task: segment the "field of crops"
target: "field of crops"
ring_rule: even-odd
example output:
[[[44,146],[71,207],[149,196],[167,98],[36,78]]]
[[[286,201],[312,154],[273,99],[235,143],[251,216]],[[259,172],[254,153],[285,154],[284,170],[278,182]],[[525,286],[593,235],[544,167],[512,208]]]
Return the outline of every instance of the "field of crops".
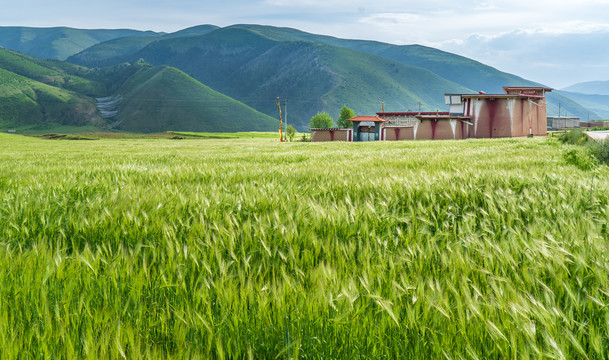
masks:
[[[608,238],[609,172],[605,165],[583,170],[566,161],[578,150],[553,139],[523,139],[374,143],[281,143],[268,139],[108,139],[92,141],[45,140],[0,134],[0,354],[3,359],[29,358],[340,359],[420,358],[425,359],[604,359],[609,357],[609,279]]]

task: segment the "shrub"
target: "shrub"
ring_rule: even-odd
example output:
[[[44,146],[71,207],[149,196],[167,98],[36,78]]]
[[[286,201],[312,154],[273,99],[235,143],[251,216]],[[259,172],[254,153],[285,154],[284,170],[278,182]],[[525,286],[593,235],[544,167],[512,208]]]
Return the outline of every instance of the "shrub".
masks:
[[[588,147],[582,148],[574,148],[569,150],[565,152],[563,156],[565,160],[568,164],[573,165],[582,170],[590,170],[598,165],[598,161]]]
[[[589,139],[585,133],[580,129],[575,129],[565,133],[560,139],[563,143],[565,143],[575,145],[580,145],[578,144],[586,143]]]
[[[324,112],[318,112],[316,115],[311,118],[309,126],[311,128],[333,128],[334,126],[334,121],[330,115],[328,113]]]
[[[294,137],[296,133],[296,130],[293,125],[289,125],[286,130],[286,134],[290,141],[291,142],[292,142]]]
[[[609,141],[595,141],[589,143],[590,152],[600,163],[605,164],[609,164]]]
[[[339,117],[337,121],[337,126],[341,128],[348,128],[352,127],[352,123],[348,120],[356,116],[354,110],[349,108],[345,105],[342,106]]]

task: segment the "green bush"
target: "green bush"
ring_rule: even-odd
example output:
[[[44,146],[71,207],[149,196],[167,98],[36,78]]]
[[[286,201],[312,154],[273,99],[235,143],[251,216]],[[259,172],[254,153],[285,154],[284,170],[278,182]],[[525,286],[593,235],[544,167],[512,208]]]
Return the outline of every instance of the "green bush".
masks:
[[[600,163],[605,164],[609,164],[609,141],[595,141],[589,143],[589,148],[590,152]]]
[[[581,129],[576,129],[565,133],[560,139],[563,143],[575,145],[585,145],[585,149],[572,149],[567,151],[564,155],[565,160],[570,164],[574,165],[583,170],[588,170],[599,164],[609,164],[609,141],[591,141],[587,135]]]
[[[290,142],[292,142],[294,137],[296,134],[296,130],[293,125],[289,125],[286,130],[286,134],[289,139]]]
[[[337,126],[341,128],[351,128],[353,124],[349,121],[349,119],[354,118],[355,114],[354,110],[349,108],[345,105],[342,106],[339,117],[337,121]]]
[[[573,145],[577,145],[588,142],[589,139],[585,133],[580,129],[575,129],[565,133],[560,139],[563,143],[571,144]]]
[[[332,128],[335,126],[334,121],[330,115],[328,113],[324,112],[318,112],[316,115],[311,118],[309,125],[310,128],[319,128],[323,129],[328,128]]]
[[[587,146],[583,148],[574,148],[567,151],[563,155],[565,160],[568,164],[573,165],[577,167],[581,170],[590,170],[598,165],[598,161],[591,151]]]

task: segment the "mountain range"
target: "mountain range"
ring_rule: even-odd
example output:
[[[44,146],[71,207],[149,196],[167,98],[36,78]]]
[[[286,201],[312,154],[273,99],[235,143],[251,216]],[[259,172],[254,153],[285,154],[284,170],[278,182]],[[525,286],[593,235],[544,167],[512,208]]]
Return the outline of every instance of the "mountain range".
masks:
[[[0,128],[41,122],[83,124],[142,132],[171,130],[212,131],[270,131],[278,129],[276,96],[280,96],[289,122],[304,131],[309,119],[319,111],[326,111],[335,117],[344,103],[358,114],[375,114],[385,103],[385,111],[429,111],[444,110],[443,93],[502,92],[502,86],[536,86],[540,84],[503,72],[470,59],[424,46],[412,45],[401,46],[372,41],[350,40],[312,34],[293,29],[254,25],[238,25],[221,28],[213,25],[202,25],[169,34],[128,30],[85,30],[62,28],[43,29],[0,27],[0,46],[25,53],[32,57],[6,50],[0,51],[1,58],[19,57],[29,70],[20,68],[9,61],[0,62],[0,77],[22,84],[21,99],[0,87],[0,97],[10,97],[12,106],[0,106]],[[583,101],[577,93],[555,91],[549,95],[548,114],[561,113],[597,119],[604,109],[591,100]],[[17,111],[23,103],[31,114]],[[69,100],[58,102],[60,94]]]

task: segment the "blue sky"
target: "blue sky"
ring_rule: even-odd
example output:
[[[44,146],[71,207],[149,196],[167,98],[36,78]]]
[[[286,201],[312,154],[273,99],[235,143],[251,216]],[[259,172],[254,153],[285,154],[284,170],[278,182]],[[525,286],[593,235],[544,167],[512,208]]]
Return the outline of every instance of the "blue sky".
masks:
[[[210,24],[221,26],[243,23],[293,27],[304,31],[346,38],[369,39],[398,44],[422,44],[466,56],[511,73],[558,88],[582,81],[609,80],[609,15],[609,0],[589,0],[567,1],[560,0],[460,1],[436,0],[421,1],[377,0],[372,2],[368,0],[204,0],[108,0],[93,2],[70,0],[21,0],[4,7],[0,15],[0,26],[33,26],[37,27],[66,26],[81,28],[127,28],[171,32],[195,25]]]

